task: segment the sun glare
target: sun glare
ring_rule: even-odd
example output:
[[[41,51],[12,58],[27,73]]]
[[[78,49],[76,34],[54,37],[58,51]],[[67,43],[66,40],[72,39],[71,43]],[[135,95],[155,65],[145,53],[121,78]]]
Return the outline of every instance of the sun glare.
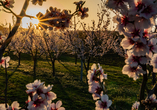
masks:
[[[39,21],[38,19],[32,18],[31,19],[26,17],[25,16],[22,20],[22,26],[23,28],[27,28],[31,25],[29,24],[33,24],[36,28],[36,25],[38,25]]]
[[[24,17],[22,20],[22,27],[24,28],[28,28],[30,25],[31,22],[35,27],[39,22],[39,20],[37,19],[31,18],[31,19],[27,17]],[[37,17],[35,16],[40,12],[45,13],[45,11],[41,8],[37,7],[39,8],[29,8],[26,12],[27,15],[33,16]]]
[[[39,20],[37,19],[32,18],[31,21],[33,24],[38,24],[39,22]]]

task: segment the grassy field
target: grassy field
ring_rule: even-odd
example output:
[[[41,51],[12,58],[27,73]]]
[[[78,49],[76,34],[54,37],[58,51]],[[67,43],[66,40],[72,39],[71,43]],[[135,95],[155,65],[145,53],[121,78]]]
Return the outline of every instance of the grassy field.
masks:
[[[52,71],[51,67],[47,62],[47,61],[43,59],[39,59],[37,65],[36,79],[40,79],[40,80],[45,82],[46,85],[51,84],[55,85],[54,86],[51,90],[57,94],[57,99],[52,102],[55,102],[59,100],[62,100],[63,104],[62,106],[66,108],[66,110],[94,110],[95,108],[95,102],[92,98],[92,93],[91,95],[88,91],[88,86],[86,82],[86,77],[85,68],[84,70],[83,81],[80,81],[80,60],[78,60],[78,62],[75,66],[74,61],[75,61],[74,57],[66,55],[62,55],[59,61],[56,61],[55,65],[56,71],[56,75],[54,78],[52,75]],[[111,55],[105,55],[103,59],[101,59],[100,63],[108,77],[108,78],[105,83],[106,83],[108,91],[109,98],[111,99],[113,103],[112,106],[116,106],[117,110],[130,110],[132,105],[138,98],[139,90],[141,79],[135,81],[127,76],[122,74],[121,71],[124,64],[124,59],[114,54],[109,54]],[[22,57],[21,61],[21,65],[17,68],[18,61],[16,57],[12,55],[11,56],[10,67],[9,65],[8,72],[8,102],[10,105],[13,101],[17,100],[20,104],[21,107],[25,105],[25,101],[27,100],[27,95],[25,91],[26,89],[25,85],[34,81],[33,76],[33,62],[29,56],[23,54]],[[4,103],[5,102],[4,98],[5,82],[5,72],[3,68],[1,68],[0,71],[0,103]],[[97,63],[98,61],[98,60],[91,61]],[[91,63],[90,67],[93,64]]]

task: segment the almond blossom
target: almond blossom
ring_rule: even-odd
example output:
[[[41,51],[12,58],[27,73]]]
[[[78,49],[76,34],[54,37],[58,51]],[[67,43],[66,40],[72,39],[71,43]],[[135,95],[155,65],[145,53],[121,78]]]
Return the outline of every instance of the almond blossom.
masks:
[[[154,94],[152,94],[149,98],[149,100],[153,103],[157,103],[156,95]]]
[[[88,13],[87,13],[89,9],[85,7],[83,9],[82,7],[78,13],[78,16],[81,16],[81,19],[85,19],[83,18],[88,17]]]
[[[8,56],[6,57],[2,57],[1,61],[0,62],[0,68],[2,66],[4,68],[8,68],[9,67],[9,63],[8,62],[10,61],[10,57]]]
[[[157,42],[157,38],[153,38],[151,39],[150,39],[148,43],[149,49],[149,54],[153,55],[151,54],[156,53],[157,53],[157,44],[156,46]]]
[[[6,110],[5,104],[0,104],[0,110]],[[7,106],[9,106],[8,104]]]
[[[91,93],[92,93],[93,100],[101,99],[100,98],[103,90],[99,84],[100,83],[91,83],[93,84],[89,85],[89,90],[87,90]]]
[[[128,58],[125,60],[126,65],[127,64],[131,66],[129,67],[136,67],[140,64],[144,64],[148,63],[150,59],[148,58],[150,57],[139,56],[135,56],[135,55],[130,53],[127,51]]]
[[[34,5],[39,4],[41,6],[42,5],[44,1],[47,1],[45,0],[32,0],[32,2]]]
[[[36,96],[32,98],[34,99],[28,103],[28,107],[26,107],[30,110],[40,110],[45,109],[48,104],[46,99],[39,98],[38,95],[34,95]]]
[[[12,105],[8,107],[8,110],[18,110],[22,107],[19,107],[19,103],[16,101],[15,101],[11,104]]]
[[[98,82],[100,79],[101,83],[104,79],[107,79],[107,74],[104,74],[102,67],[101,67],[99,63],[98,66],[99,67],[97,70],[96,64],[93,64],[91,68],[93,70],[89,70],[87,75],[88,83],[88,84],[92,84],[92,82]]]
[[[140,75],[145,74],[147,73],[143,70],[142,69],[140,66],[134,67],[130,67],[129,65],[125,65],[122,70],[122,73],[127,75],[132,78],[134,79],[132,80],[137,80],[138,79]]]
[[[132,106],[132,109],[130,110],[138,110],[140,104],[141,103],[136,101]]]
[[[48,87],[44,87],[43,92],[43,96],[44,94],[46,99],[51,101],[52,100],[56,99],[57,97],[55,93],[49,90],[53,89],[52,88],[52,84],[51,87],[49,84]]]
[[[111,107],[112,102],[113,101],[109,100],[108,95],[104,94],[106,95],[102,95],[101,98],[102,99],[95,102],[96,105],[95,110],[109,110],[110,105]]]
[[[14,0],[6,0],[3,2],[6,7],[9,8],[13,8],[14,7],[13,4],[15,3]]]
[[[134,46],[135,42],[135,41],[128,37],[125,37],[123,40],[122,38],[121,45],[124,49],[130,49]]]
[[[157,72],[157,54],[154,54],[151,60],[150,65],[154,66],[153,67],[153,72]]]
[[[32,83],[30,83],[26,85],[26,88],[29,90],[26,90],[27,94],[34,92],[41,86],[45,83],[40,81],[42,80],[36,80]]]
[[[62,101],[59,100],[58,102],[57,100],[56,104],[54,103],[50,104],[47,108],[47,110],[65,110],[65,108],[60,106],[62,105]]]

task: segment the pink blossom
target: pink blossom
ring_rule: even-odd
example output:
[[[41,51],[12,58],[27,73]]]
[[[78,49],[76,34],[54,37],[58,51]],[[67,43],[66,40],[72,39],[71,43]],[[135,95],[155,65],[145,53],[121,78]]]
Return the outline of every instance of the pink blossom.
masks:
[[[156,53],[157,53],[157,44],[156,46],[157,42],[157,38],[153,38],[148,41],[149,51]]]
[[[102,99],[95,102],[96,105],[95,110],[108,110],[112,103],[112,101],[108,99],[108,95],[104,94],[106,95],[102,95],[101,98]]]
[[[153,67],[153,72],[157,72],[157,54],[154,54],[152,58],[151,59],[150,65],[154,66]]]
[[[28,107],[26,107],[30,110],[38,110],[45,109],[48,104],[46,99],[44,99],[40,98],[37,94],[35,96],[34,94],[33,100],[28,103]]]
[[[48,87],[44,87],[43,91],[43,95],[46,95],[44,97],[48,100],[53,100],[57,98],[57,96],[54,92],[50,91],[52,89],[53,85],[48,85]]]
[[[19,107],[19,103],[16,101],[14,101],[11,105],[11,107],[10,105],[8,110],[18,110],[22,107]]]
[[[93,84],[89,85],[89,90],[88,90],[91,94],[92,92],[93,100],[101,99],[100,98],[100,96],[103,90],[100,86],[99,83],[91,83]]]
[[[40,87],[43,86],[44,82],[39,81],[41,80],[36,80],[32,83],[30,83],[26,85],[26,88],[29,90],[26,90],[27,94],[34,92]]]
[[[57,100],[56,104],[54,103],[50,104],[47,110],[65,110],[65,108],[60,106],[63,104],[61,103],[63,102],[59,100],[58,102]]]
[[[140,104],[141,103],[136,101],[132,106],[132,109],[130,110],[138,110]]]
[[[126,37],[122,39],[121,43],[120,43],[124,50],[125,49],[130,49],[134,46],[135,42],[135,41],[128,37]]]
[[[140,64],[144,64],[148,63],[149,59],[148,57],[142,56],[136,56],[128,52],[127,51],[128,57],[125,61],[126,64],[130,65],[130,67],[136,67]]]
[[[14,0],[5,0],[4,3],[4,5],[8,8],[13,8],[14,7],[13,4],[15,3]]]
[[[132,80],[137,80],[138,79],[140,75],[145,74],[147,73],[143,70],[142,69],[140,66],[134,67],[130,67],[129,65],[125,65],[122,70],[122,73],[127,75],[132,78],[134,79]]]
[[[144,42],[139,41],[138,40],[130,51],[129,49],[130,53],[132,53],[136,56],[145,56],[147,52],[147,55],[149,53],[149,49],[148,45],[143,43]]]
[[[6,57],[2,57],[1,61],[0,62],[0,68],[2,66],[4,68],[8,68],[9,67],[9,63],[8,62],[10,61],[10,57],[8,56]]]

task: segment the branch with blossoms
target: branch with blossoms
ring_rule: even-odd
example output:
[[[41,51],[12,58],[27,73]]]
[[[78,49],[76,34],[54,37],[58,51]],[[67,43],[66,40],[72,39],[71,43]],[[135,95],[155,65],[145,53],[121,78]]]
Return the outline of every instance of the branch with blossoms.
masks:
[[[111,106],[112,102],[113,101],[109,100],[109,98],[107,94],[106,95],[107,91],[107,88],[106,90],[104,79],[107,79],[107,74],[104,74],[104,71],[100,65],[101,64],[98,64],[98,69],[96,64],[94,64],[91,66],[91,70],[88,70],[87,78],[88,80],[89,90],[87,90],[91,93],[92,93],[93,100],[96,100],[95,105],[96,105],[95,110],[108,110],[109,108],[114,109]]]
[[[155,38],[156,34],[152,32],[152,26],[155,25],[155,20],[157,13],[157,4],[156,0],[152,1],[146,0],[139,0],[135,1],[125,0],[107,0],[106,4],[116,15],[113,19],[114,22],[117,23],[117,28],[120,34],[122,34],[126,37],[122,39],[121,45],[126,52],[126,56],[127,56],[125,61],[126,65],[122,68],[122,73],[127,75],[135,80],[137,80],[141,75],[143,78],[140,90],[139,98],[139,102],[135,102],[132,107],[132,110],[136,110],[140,109],[141,110],[150,109],[156,107],[157,103],[156,98],[157,92],[156,94],[157,89],[156,84],[156,78],[154,74],[156,71],[157,73],[156,64],[157,66],[156,62],[157,54],[156,56],[157,48],[157,39]],[[151,90],[147,89],[147,85],[148,79],[151,75],[153,77],[152,79],[154,86]],[[145,95],[146,91],[147,93],[147,98]]]

